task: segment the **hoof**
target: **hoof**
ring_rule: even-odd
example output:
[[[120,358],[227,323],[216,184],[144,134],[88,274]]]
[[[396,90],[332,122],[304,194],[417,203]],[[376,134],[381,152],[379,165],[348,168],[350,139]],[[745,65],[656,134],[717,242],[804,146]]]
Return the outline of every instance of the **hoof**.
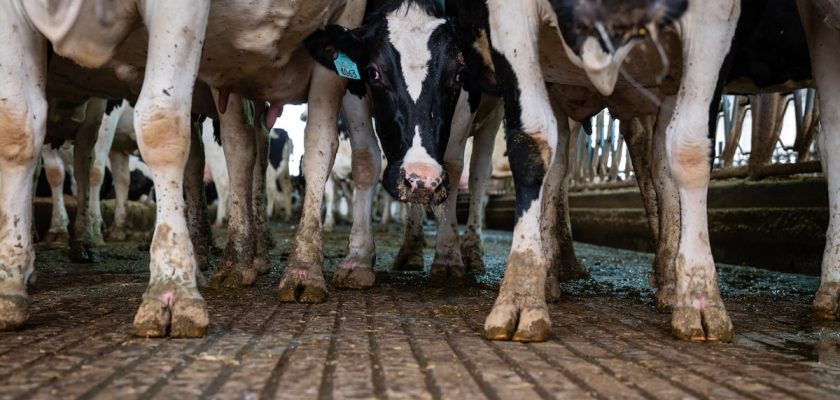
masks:
[[[87,246],[80,243],[76,243],[71,245],[68,251],[68,257],[72,262],[79,263],[98,263],[99,259],[98,255],[91,249]]]
[[[466,273],[466,268],[462,265],[451,265],[438,263],[432,265],[430,269],[429,280],[429,285],[432,287],[459,287],[465,285]]]
[[[55,231],[51,231],[47,232],[44,238],[44,242],[49,244],[60,243],[69,243],[69,233],[65,230],[57,230]]]
[[[168,335],[174,338],[192,338],[201,337],[205,335],[209,320],[204,300],[197,298],[175,299],[171,305],[159,299],[145,299],[138,310],[133,323],[135,335],[142,337],[164,337]]]
[[[196,264],[199,271],[206,271],[210,269],[212,265],[210,261],[208,256],[206,255],[196,253],[195,258],[196,256]]]
[[[258,275],[264,275],[270,272],[271,268],[270,263],[267,256],[259,256],[254,258],[254,269]]]
[[[344,289],[368,289],[372,287],[375,281],[375,274],[372,268],[368,267],[345,268],[339,267],[334,274],[332,280],[332,285],[337,288]]]
[[[473,244],[461,247],[462,260],[463,264],[466,268],[466,273],[477,276],[486,274],[486,266],[483,258],[484,254],[483,247],[479,244]]]
[[[288,268],[280,282],[277,297],[280,302],[322,303],[327,299],[327,291],[324,278],[318,274],[312,277],[306,269],[301,270],[294,268]]]
[[[588,279],[590,276],[588,272],[584,266],[579,261],[575,259],[572,265],[564,265],[564,263],[561,263],[558,269],[558,278],[560,282],[566,282],[583,279]]]
[[[815,296],[813,303],[813,309],[816,316],[821,319],[828,320],[833,320],[837,319],[838,309],[838,291],[840,291],[840,284],[836,283],[822,283]]]
[[[106,240],[109,242],[122,242],[127,240],[127,234],[123,229],[119,228],[115,228],[107,231],[106,234]]]
[[[214,273],[209,286],[216,289],[232,289],[250,286],[256,281],[257,271],[253,267],[235,266],[230,266],[226,267],[220,266]]]
[[[406,250],[405,248],[401,248],[397,256],[394,261],[392,268],[393,271],[424,271],[424,261],[421,246],[419,249],[415,248],[416,249]]]
[[[29,301],[27,296],[23,295],[0,295],[0,331],[11,330],[19,328],[28,318],[28,309]]]
[[[520,308],[511,303],[498,303],[493,308],[485,323],[483,335],[487,340],[510,340],[522,342],[540,342],[545,341],[549,338],[551,323],[546,306]]]
[[[672,314],[672,320],[671,324],[674,335],[681,340],[694,341],[708,341],[731,342],[734,334],[733,327],[725,309],[722,305],[713,305],[699,309],[692,307],[675,307]]]
[[[669,286],[664,286],[658,289],[655,296],[656,300],[656,307],[658,311],[663,312],[668,312],[673,309],[676,301],[676,296],[675,285],[667,285]]]

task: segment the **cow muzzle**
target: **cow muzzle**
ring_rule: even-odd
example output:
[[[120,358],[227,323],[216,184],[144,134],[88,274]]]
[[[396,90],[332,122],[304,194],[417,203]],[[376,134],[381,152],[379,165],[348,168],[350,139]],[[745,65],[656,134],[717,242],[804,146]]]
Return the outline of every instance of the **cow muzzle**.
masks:
[[[448,192],[448,178],[444,170],[440,164],[420,163],[408,163],[400,169],[401,181],[398,186],[398,199],[403,202],[430,205],[436,205],[441,203],[446,199]]]

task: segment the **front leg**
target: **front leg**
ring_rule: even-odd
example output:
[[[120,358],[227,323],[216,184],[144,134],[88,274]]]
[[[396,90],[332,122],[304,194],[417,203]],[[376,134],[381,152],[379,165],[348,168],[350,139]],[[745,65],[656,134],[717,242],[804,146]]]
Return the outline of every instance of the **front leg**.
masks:
[[[255,245],[254,252],[253,266],[258,274],[267,274],[271,268],[268,258],[268,251],[270,246],[268,222],[267,197],[267,177],[269,142],[269,127],[265,127],[262,123],[255,121],[254,131],[255,137],[255,158],[252,175],[252,191],[251,198],[252,226]],[[272,187],[272,191],[276,191],[276,187]],[[275,184],[272,179],[271,185]]]
[[[539,63],[537,35],[541,19],[538,1],[511,2],[502,0],[488,0],[488,6],[497,81],[501,83],[504,96],[508,152],[516,190],[516,209],[517,221],[514,229],[513,240],[505,274],[497,299],[484,324],[484,337],[492,340],[547,341],[551,324],[545,297],[545,287],[548,265],[543,249],[540,225],[542,216],[545,177],[551,166],[557,146],[557,121],[551,107]]]
[[[49,229],[44,239],[46,243],[65,242],[69,241],[69,235],[68,226],[69,220],[66,209],[64,199],[64,192],[65,172],[64,163],[59,153],[60,149],[56,149],[52,148],[48,145],[42,149],[43,169],[51,189],[51,220]]]
[[[667,157],[667,135],[666,130],[673,113],[675,98],[672,96],[665,99],[661,105],[654,132],[653,140],[652,175],[658,206],[658,240],[653,265],[657,290],[656,295],[657,309],[661,311],[670,311],[675,302],[676,292],[676,263],[681,233],[680,198]]]
[[[29,315],[27,286],[34,269],[34,255],[31,231],[32,221],[32,198],[33,178],[46,131],[47,107],[44,90],[46,86],[46,61],[47,47],[46,40],[30,28],[25,16],[20,14],[15,2],[0,2],[0,37],[4,38],[0,53],[0,86],[0,110],[0,214],[0,330],[16,329],[25,322]]]
[[[392,266],[392,271],[423,271],[424,265],[423,251],[425,246],[425,239],[423,230],[423,226],[426,220],[426,207],[421,205],[411,204],[404,204],[406,210],[405,214],[404,235],[400,248]]]
[[[149,31],[149,54],[144,83],[135,110],[134,125],[141,153],[152,172],[157,200],[156,225],[150,251],[150,279],[134,321],[135,334],[144,337],[160,337],[168,334],[173,337],[200,337],[204,335],[209,321],[205,303],[196,286],[196,263],[186,221],[183,191],[184,172],[190,145],[190,104],[205,35],[209,4],[209,0],[198,0],[189,2],[159,2],[145,9],[144,19]]]
[[[303,159],[303,172],[307,181],[300,224],[294,237],[292,254],[287,264],[282,278],[279,284],[278,299],[283,302],[319,303],[325,301],[327,292],[324,276],[324,266],[323,243],[321,228],[321,209],[326,181],[333,164],[338,146],[338,115],[342,97],[345,91],[346,81],[320,65],[314,65],[309,94],[309,113],[304,134],[306,155]]]
[[[347,249],[347,254],[333,276],[332,283],[335,287],[350,289],[367,289],[373,286],[375,279],[374,269],[376,259],[374,240],[371,228],[371,216],[375,186],[381,173],[381,159],[380,150],[371,124],[369,104],[365,99],[361,99],[351,94],[344,96],[343,109],[349,132],[352,151],[352,171],[354,190],[352,227]]]
[[[76,217],[73,230],[74,236],[70,246],[68,256],[71,261],[82,263],[93,263],[99,261],[93,249],[102,243],[100,220],[96,220],[95,215],[99,214],[91,209],[92,201],[90,200],[93,194],[91,189],[93,181],[92,176],[95,154],[94,149],[105,110],[106,100],[93,98],[87,102],[86,117],[84,121],[77,131],[74,149],[74,172],[78,190]]]
[[[708,111],[718,80],[718,74],[733,37],[740,10],[740,3],[733,0],[691,2],[681,22],[685,68],[672,119],[667,129],[667,144],[668,158],[678,189],[681,207],[681,233],[676,265],[676,298],[672,316],[672,328],[676,337],[687,340],[732,341],[733,328],[720,296],[715,268],[709,241],[707,215],[707,191],[710,177],[708,125]]]
[[[209,258],[212,241],[212,236],[203,179],[205,164],[205,154],[201,138],[201,123],[194,119],[191,125],[192,134],[190,144],[189,154],[185,170],[185,197],[187,205],[187,217],[191,240],[193,244],[198,268],[202,271],[210,268]],[[199,274],[199,280],[204,279],[203,275]]]

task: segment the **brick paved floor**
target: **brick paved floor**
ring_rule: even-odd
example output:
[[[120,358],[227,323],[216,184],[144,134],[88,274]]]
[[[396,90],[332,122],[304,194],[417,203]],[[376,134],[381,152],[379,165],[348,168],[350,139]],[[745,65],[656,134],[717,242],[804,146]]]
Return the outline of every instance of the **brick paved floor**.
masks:
[[[592,279],[565,284],[563,300],[550,306],[555,329],[548,343],[526,344],[484,341],[480,336],[483,319],[493,302],[510,237],[507,233],[490,232],[486,242],[490,273],[473,287],[458,289],[426,289],[422,273],[387,273],[397,246],[398,233],[378,236],[379,272],[377,288],[362,292],[332,290],[328,303],[315,305],[279,304],[273,298],[273,290],[288,254],[290,230],[277,228],[272,274],[260,278],[254,288],[225,292],[203,289],[213,321],[206,338],[195,340],[138,339],[130,335],[130,324],[147,279],[145,254],[137,244],[112,245],[101,251],[103,262],[95,266],[66,263],[62,249],[41,248],[38,253],[38,278],[33,287],[32,317],[21,331],[0,333],[0,397],[5,398],[319,398],[499,398],[503,399],[556,398],[840,398],[840,324],[813,321],[808,306],[818,281],[812,277],[776,274],[744,267],[720,266],[723,293],[738,333],[733,344],[695,344],[671,339],[668,315],[655,312],[647,279],[651,255],[578,244],[578,253],[593,275]],[[328,236],[326,257],[331,268],[341,259],[347,230]],[[427,248],[427,266],[433,253]]]

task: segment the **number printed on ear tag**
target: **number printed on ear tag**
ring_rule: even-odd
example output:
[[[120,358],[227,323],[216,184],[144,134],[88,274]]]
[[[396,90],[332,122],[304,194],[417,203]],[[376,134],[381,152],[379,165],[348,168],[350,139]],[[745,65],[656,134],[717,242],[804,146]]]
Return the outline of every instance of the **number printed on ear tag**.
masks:
[[[356,80],[360,80],[361,78],[359,71],[355,62],[352,61],[347,55],[343,53],[339,53],[337,57],[334,60],[334,64],[336,68],[337,73],[341,76],[350,79]]]

